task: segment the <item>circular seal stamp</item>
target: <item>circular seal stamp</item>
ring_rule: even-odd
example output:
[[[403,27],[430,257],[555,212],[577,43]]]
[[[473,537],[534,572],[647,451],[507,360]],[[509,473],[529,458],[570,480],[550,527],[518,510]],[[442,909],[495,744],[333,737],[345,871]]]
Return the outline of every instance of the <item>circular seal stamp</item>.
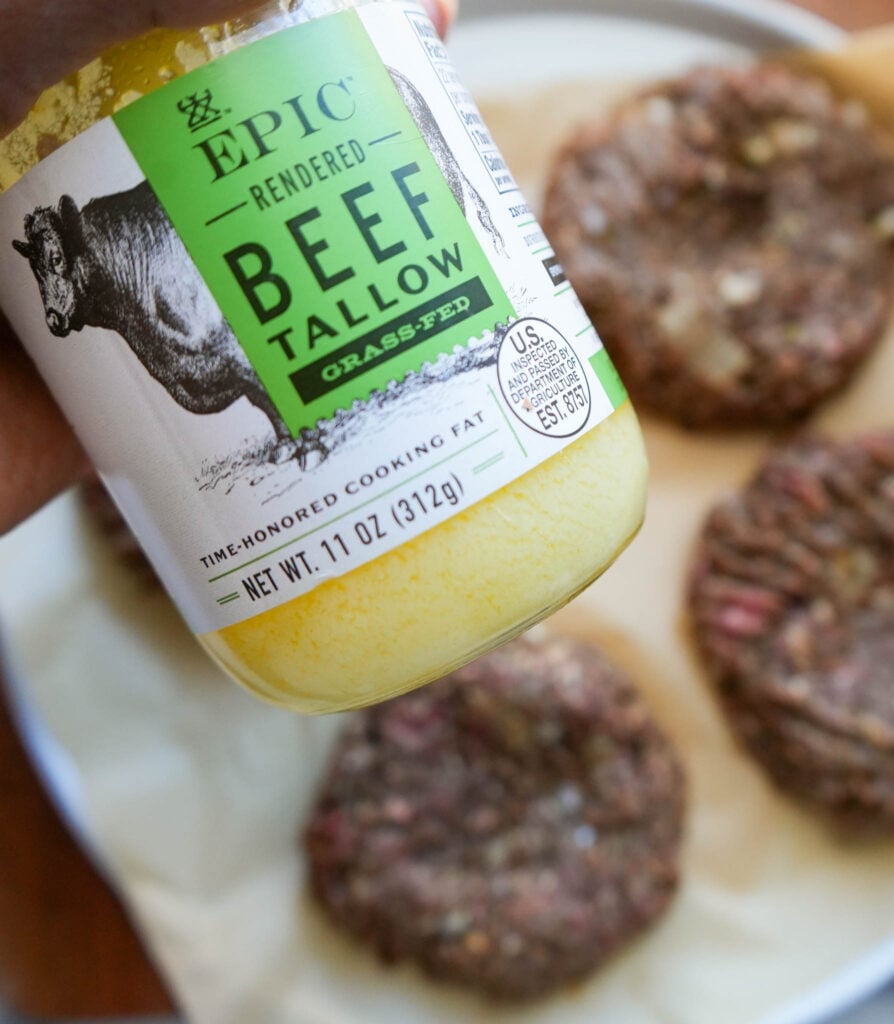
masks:
[[[515,416],[529,428],[546,436],[567,438],[581,431],[589,418],[591,409],[591,392],[584,366],[572,346],[556,328],[545,320],[533,317],[525,317],[515,322],[501,341],[497,365],[499,383],[504,399]]]

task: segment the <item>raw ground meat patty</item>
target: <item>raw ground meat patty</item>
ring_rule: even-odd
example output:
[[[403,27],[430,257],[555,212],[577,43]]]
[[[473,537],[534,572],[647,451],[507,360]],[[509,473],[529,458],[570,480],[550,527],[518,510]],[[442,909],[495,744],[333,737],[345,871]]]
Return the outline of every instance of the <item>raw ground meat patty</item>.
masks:
[[[878,433],[842,445],[809,437],[772,452],[754,480],[739,494],[712,510],[697,547],[689,597],[697,640],[736,734],[782,789],[831,817],[846,833],[894,833],[894,433]]]
[[[542,223],[633,398],[689,426],[770,425],[802,416],[819,400],[843,385],[859,360],[881,336],[889,307],[894,227],[894,158],[858,103],[838,101],[820,81],[768,65],[734,70],[702,69],[643,93],[620,107],[608,121],[583,128],[557,157],[547,189]]]
[[[332,916],[391,961],[414,959],[432,976],[464,983],[497,998],[518,999],[540,996],[588,973],[662,914],[676,888],[684,797],[682,770],[674,753],[630,683],[595,649],[563,638],[537,642],[523,638],[432,685],[357,715],[342,736],[305,835],[313,890]]]

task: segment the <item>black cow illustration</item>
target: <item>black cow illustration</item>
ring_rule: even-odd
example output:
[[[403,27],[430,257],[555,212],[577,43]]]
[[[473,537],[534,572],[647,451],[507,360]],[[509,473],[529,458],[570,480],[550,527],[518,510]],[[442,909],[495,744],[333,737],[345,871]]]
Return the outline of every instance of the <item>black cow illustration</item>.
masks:
[[[147,370],[181,406],[193,413],[218,413],[243,395],[269,417],[279,442],[291,442],[291,435],[194,265],[148,182],[143,182],[131,190],[90,200],[80,211],[71,196],[63,195],[56,209],[41,206],[25,218],[25,241],[13,241],[14,248],[28,259],[37,280],[49,330],[59,338],[90,325],[119,332]]]
[[[39,287],[48,329],[59,338],[90,325],[120,333],[150,375],[187,411],[202,414],[221,411],[243,396],[269,417],[278,442],[272,458],[297,457],[303,468],[310,450],[325,458],[329,451],[322,446],[320,425],[307,429],[295,440],[266,392],[245,353],[219,309],[148,181],[127,191],[91,199],[80,211],[72,197],[63,194],[56,208],[38,207],[24,219],[25,241],[15,240],[12,246],[29,261]],[[412,84],[396,70],[388,70],[463,213],[470,202],[498,252],[503,250],[503,241],[481,196],[461,170],[428,105]]]

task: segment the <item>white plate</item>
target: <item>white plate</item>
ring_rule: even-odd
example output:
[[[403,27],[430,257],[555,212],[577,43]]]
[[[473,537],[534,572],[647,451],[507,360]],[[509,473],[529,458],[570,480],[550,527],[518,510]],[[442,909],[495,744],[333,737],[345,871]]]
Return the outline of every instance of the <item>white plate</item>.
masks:
[[[457,1024],[465,1021],[550,1024],[806,1024],[846,1006],[894,972],[894,861],[891,846],[845,850],[765,785],[760,774],[732,745],[678,628],[679,598],[687,551],[703,508],[748,471],[763,450],[766,438],[700,439],[646,422],[653,472],[649,520],[642,536],[605,579],[553,621],[554,628],[595,637],[628,667],[683,750],[692,780],[692,811],[685,855],[685,885],[671,914],[644,941],[574,993],[522,1011],[502,1012],[422,981],[412,969],[386,970],[327,926],[304,901],[296,835],[338,720],[303,720],[264,706],[221,678],[202,656],[162,596],[146,590],[85,532],[71,497],[59,501],[0,543],[0,610],[19,684],[19,718],[56,797],[125,899],[193,1024]],[[562,125],[587,106],[575,84],[597,72],[612,83],[665,74],[696,62],[742,60],[771,45],[834,43],[837,31],[799,10],[759,0],[744,3],[671,0],[568,0],[550,5],[548,17],[523,0],[464,1],[465,22],[452,46],[463,76],[494,113],[511,161],[536,195],[546,155]],[[826,417],[833,430],[875,423],[888,405],[880,382],[894,374],[894,345],[890,345]]]

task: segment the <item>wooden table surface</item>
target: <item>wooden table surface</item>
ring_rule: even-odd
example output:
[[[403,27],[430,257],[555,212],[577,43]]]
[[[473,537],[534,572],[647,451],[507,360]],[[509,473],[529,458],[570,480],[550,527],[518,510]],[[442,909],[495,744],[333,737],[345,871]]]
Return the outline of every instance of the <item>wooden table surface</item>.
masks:
[[[49,803],[17,737],[8,709],[0,698],[0,798],[3,804],[0,816],[0,998],[26,1015],[47,1018],[166,1013],[173,1009],[170,997],[147,959],[115,896],[80,852]],[[852,30],[894,21],[894,0],[800,0],[800,5]]]

